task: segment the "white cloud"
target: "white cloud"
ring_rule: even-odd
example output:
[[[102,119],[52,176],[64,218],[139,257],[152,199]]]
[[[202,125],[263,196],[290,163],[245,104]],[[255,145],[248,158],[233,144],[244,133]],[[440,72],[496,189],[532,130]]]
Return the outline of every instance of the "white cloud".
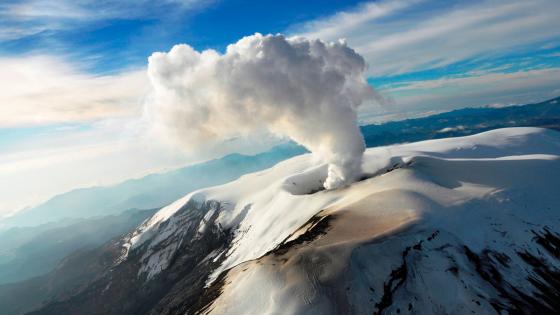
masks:
[[[25,1],[1,6],[0,15],[14,19],[23,20],[27,20],[39,18],[77,19],[90,19],[88,12],[80,7],[77,3],[68,1],[55,1],[34,0],[32,1]]]
[[[129,20],[134,19],[168,19],[173,16],[187,12],[193,12],[211,4],[217,0],[163,0],[159,1],[143,0],[107,0],[103,1],[89,0],[76,1],[70,0],[23,0],[21,1],[0,3],[0,40],[12,40],[26,37],[46,31],[56,31],[76,28],[79,24],[88,23],[111,19]]]
[[[167,145],[165,140],[147,132],[146,123],[143,116],[143,102],[150,89],[145,69],[112,75],[94,75],[81,71],[79,67],[53,56],[31,56],[14,58],[0,58],[0,81],[3,85],[0,94],[0,128],[18,128],[30,134],[22,140],[17,139],[0,148],[0,216],[43,201],[54,195],[79,187],[110,184],[146,174],[224,155],[233,151],[249,154],[253,154],[267,149],[279,141],[270,137],[261,137],[250,142],[239,139],[230,139],[209,152],[187,154]],[[10,140],[10,131],[1,140]]]
[[[495,1],[491,0],[447,3],[445,6],[434,3],[396,0],[398,1],[384,1],[363,5],[354,11],[337,13],[333,16],[301,25],[291,31],[296,34],[304,34],[320,37],[325,40],[334,40],[345,37],[349,44],[365,57],[370,65],[369,75],[386,75],[438,67],[469,58],[506,52],[516,47],[551,40],[560,35],[560,6],[556,0],[512,1]]]
[[[42,56],[32,57],[0,58],[0,82],[2,82],[2,91],[0,95],[0,128],[47,124],[67,122],[81,122],[109,118],[138,115],[142,111],[141,102],[149,86],[146,75],[144,70],[131,71],[116,75],[97,76],[82,72],[71,65],[55,57]]]
[[[560,69],[556,68],[546,69],[522,71],[507,73],[491,73],[475,76],[449,78],[445,78],[434,80],[426,80],[407,82],[402,86],[385,90],[391,92],[426,89],[429,90],[440,88],[448,88],[455,87],[463,89],[472,88],[480,88],[484,86],[489,86],[495,89],[514,89],[522,87],[537,87],[548,83],[550,79],[554,79],[560,82]]]
[[[393,1],[367,2],[360,5],[356,8],[347,12],[339,12],[332,16],[322,19],[308,22],[292,28],[300,35],[309,38],[314,38],[334,40],[342,38],[340,35],[352,32],[356,29],[361,27],[365,24],[375,21],[383,17],[395,14],[399,11],[418,3],[422,0],[397,0]]]
[[[0,4],[0,16],[14,20],[28,20],[39,19],[62,20],[97,20],[113,18],[122,19],[129,19],[147,17],[153,18],[169,9],[180,10],[185,10],[199,8],[215,1],[213,0],[163,0],[159,1],[143,0],[110,0],[106,1],[86,0],[79,1],[65,0],[24,0],[17,2]]]
[[[298,142],[329,164],[329,172],[325,184],[325,188],[334,188],[351,182],[359,176],[361,171],[361,159],[365,145],[357,124],[356,110],[364,101],[373,99],[378,96],[367,83],[363,75],[365,64],[363,58],[343,43],[307,39],[300,37],[287,39],[281,35],[268,35],[254,34],[228,46],[226,52],[222,55],[213,50],[198,52],[188,45],[176,45],[167,53],[154,53],[149,59],[148,72],[154,88],[154,101],[148,103],[149,112],[156,122],[177,139],[180,146],[193,150],[200,150],[231,137],[244,136],[267,130]]]

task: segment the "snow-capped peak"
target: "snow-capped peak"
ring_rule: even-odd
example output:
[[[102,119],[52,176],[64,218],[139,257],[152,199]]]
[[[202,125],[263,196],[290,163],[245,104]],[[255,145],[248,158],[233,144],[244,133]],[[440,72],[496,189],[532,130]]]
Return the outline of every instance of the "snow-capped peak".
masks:
[[[363,281],[371,281],[372,301],[383,298],[383,277],[408,257],[394,241],[424,245],[429,251],[436,251],[434,244],[458,248],[462,245],[474,254],[490,250],[508,256],[511,262],[521,266],[524,260],[515,254],[523,248],[535,255],[530,243],[534,236],[534,229],[543,229],[545,225],[557,231],[560,217],[552,208],[560,206],[560,133],[538,128],[507,128],[466,137],[435,140],[368,149],[364,156],[363,170],[366,178],[347,187],[334,190],[321,190],[327,168],[308,154],[289,159],[267,170],[247,175],[231,183],[194,192],[161,210],[134,233],[126,246],[131,249],[148,248],[142,258],[141,272],[152,278],[165,269],[182,241],[181,234],[187,221],[179,218],[188,214],[188,202],[217,202],[216,207],[209,207],[196,227],[202,232],[208,223],[223,231],[229,231],[233,238],[228,248],[209,257],[220,262],[206,282],[210,285],[219,275],[227,271],[228,283],[212,309],[217,313],[267,313],[288,306],[288,313],[324,313],[333,302],[325,301],[320,289],[335,277],[341,277],[351,285],[363,286]],[[311,267],[301,262],[294,264],[292,257],[308,257],[308,250],[322,253],[318,256],[327,261],[315,278],[305,282],[309,274],[290,279],[290,273],[308,273]],[[354,297],[347,297],[344,303],[351,303],[354,310],[380,310],[389,306],[377,303],[357,305],[367,289],[360,287]],[[378,274],[364,275],[364,279],[353,279],[357,276],[354,263],[377,263]],[[434,252],[436,270],[449,262],[442,257],[453,256],[457,264],[465,263],[451,253]],[[326,218],[322,224],[330,228],[320,239],[306,237]],[[393,234],[386,242],[394,247],[363,245]],[[302,238],[312,243],[311,249],[292,249],[302,242]],[[463,312],[442,302],[442,310]],[[422,309],[432,304],[420,300],[415,307]],[[511,278],[509,284],[520,284],[525,278]],[[421,265],[427,277],[439,277]],[[483,285],[472,279],[466,287]],[[412,290],[421,290],[420,284],[410,283]],[[314,268],[322,268],[322,262],[317,261]],[[366,247],[371,249],[371,254],[362,253]],[[468,270],[467,266],[451,266],[455,268]],[[239,303],[241,293],[247,303]],[[436,235],[438,240],[427,245]],[[455,292],[471,292],[456,288]],[[413,233],[402,233],[409,228]],[[242,275],[239,268],[248,271]],[[284,256],[279,262],[275,257]]]

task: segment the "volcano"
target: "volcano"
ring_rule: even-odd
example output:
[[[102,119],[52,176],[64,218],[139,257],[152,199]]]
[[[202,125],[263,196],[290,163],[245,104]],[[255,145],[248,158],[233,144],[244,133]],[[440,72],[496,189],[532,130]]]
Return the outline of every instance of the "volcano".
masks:
[[[554,313],[560,306],[560,132],[541,128],[505,128],[464,137],[442,139],[367,149],[363,159],[364,178],[346,187],[329,190],[321,189],[327,174],[327,165],[321,164],[309,154],[294,157],[263,171],[246,175],[230,183],[193,192],[162,209],[132,232],[107,244],[94,255],[108,261],[106,268],[71,294],[46,303],[33,314],[404,314],[449,314]],[[59,271],[77,264],[71,260],[59,267]]]

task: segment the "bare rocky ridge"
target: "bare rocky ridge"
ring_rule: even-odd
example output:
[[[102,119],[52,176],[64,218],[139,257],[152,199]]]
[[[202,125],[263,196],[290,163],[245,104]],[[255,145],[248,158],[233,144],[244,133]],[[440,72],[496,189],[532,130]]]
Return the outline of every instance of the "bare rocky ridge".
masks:
[[[174,243],[181,243],[171,258],[170,267],[156,277],[147,281],[147,275],[141,273],[141,259],[148,249],[148,245],[129,252],[127,259],[119,263],[123,242],[131,236],[125,237],[119,245],[118,254],[113,256],[113,263],[118,262],[103,273],[101,277],[69,298],[54,302],[30,314],[167,314],[192,313],[193,309],[203,304],[206,298],[204,285],[207,276],[220,260],[213,261],[212,253],[216,253],[226,248],[231,238],[229,232],[213,224],[215,217],[211,217],[208,223],[210,227],[199,234],[197,223],[201,222],[209,209],[219,207],[219,203],[213,202],[197,203],[193,201],[182,207],[176,214],[177,221],[187,227],[177,234],[169,235],[159,248],[150,249],[156,251]],[[166,229],[165,223],[160,229]]]

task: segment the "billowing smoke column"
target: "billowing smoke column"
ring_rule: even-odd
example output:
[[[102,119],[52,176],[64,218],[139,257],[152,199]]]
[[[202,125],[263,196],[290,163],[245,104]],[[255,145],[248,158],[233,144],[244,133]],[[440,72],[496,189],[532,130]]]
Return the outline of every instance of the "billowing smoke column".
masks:
[[[148,106],[150,116],[161,123],[178,138],[185,147],[191,149],[236,136],[245,136],[258,131],[267,130],[275,134],[288,137],[301,144],[329,164],[325,188],[330,189],[353,182],[360,176],[362,157],[365,147],[363,138],[357,125],[356,109],[363,101],[377,95],[364,79],[363,74],[366,65],[363,58],[343,42],[329,43],[297,37],[287,38],[281,35],[268,35],[254,34],[228,46],[224,55],[212,50],[198,52],[188,45],[176,45],[167,53],[154,53],[149,59],[148,73],[154,89],[153,99]]]

